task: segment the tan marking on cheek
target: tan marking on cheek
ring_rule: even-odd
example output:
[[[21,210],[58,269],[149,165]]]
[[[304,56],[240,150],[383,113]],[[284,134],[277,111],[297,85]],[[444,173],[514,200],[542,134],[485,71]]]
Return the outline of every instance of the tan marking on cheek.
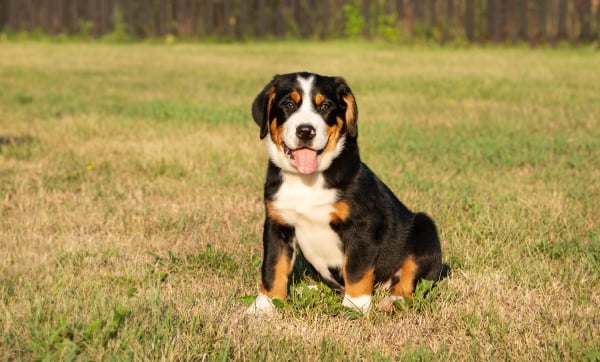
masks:
[[[317,106],[321,105],[325,100],[325,98],[322,94],[318,93],[316,95],[314,100],[316,105]]]
[[[412,299],[415,286],[415,280],[416,272],[418,267],[413,256],[409,256],[403,263],[401,267],[401,273],[399,282],[395,285],[393,287],[391,291],[391,295],[407,297]]]
[[[354,282],[349,282],[347,276],[346,269],[344,266],[343,275],[345,284],[344,289],[347,294],[352,297],[358,297],[366,295],[372,295],[374,284],[374,267],[373,267],[366,271],[364,275],[358,280]]]
[[[277,125],[277,118],[273,118],[273,119],[270,124],[270,132],[271,138],[275,145],[279,147],[280,149],[282,148],[283,140],[283,134],[284,132],[283,125],[281,126]]]
[[[330,214],[331,219],[331,223],[340,223],[345,222],[348,217],[350,213],[350,207],[348,203],[344,200],[340,200],[333,205],[334,210]]]
[[[278,224],[282,225],[286,225],[287,224],[284,219],[275,207],[272,202],[268,201],[265,202],[265,207],[267,215],[274,221]]]
[[[272,106],[273,101],[276,95],[275,89],[276,88],[272,87],[269,92],[269,96],[267,104],[267,112],[266,117],[267,115],[267,121],[269,121],[270,117],[270,113]]]
[[[298,92],[295,91],[290,94],[290,98],[297,104],[300,102],[301,98],[301,96],[299,92]]]
[[[260,288],[260,292],[272,298],[284,300],[287,295],[287,288],[289,275],[291,272],[292,267],[290,258],[283,250],[280,254],[275,266],[275,276],[271,290],[267,290],[262,284]]]
[[[347,105],[346,115],[347,119],[350,118],[354,119],[355,118],[354,109],[353,105],[355,104],[355,99],[353,95],[352,94],[348,94],[343,97],[343,98]]]
[[[348,132],[351,136],[356,137],[357,133],[357,116],[355,112],[356,110],[356,105],[354,96],[351,94],[346,94],[343,98],[346,103],[347,107],[345,116]]]
[[[335,150],[337,143],[340,139],[341,133],[343,126],[343,121],[340,117],[336,117],[336,125],[331,126],[327,126],[328,142],[325,148],[325,152],[331,152]]]

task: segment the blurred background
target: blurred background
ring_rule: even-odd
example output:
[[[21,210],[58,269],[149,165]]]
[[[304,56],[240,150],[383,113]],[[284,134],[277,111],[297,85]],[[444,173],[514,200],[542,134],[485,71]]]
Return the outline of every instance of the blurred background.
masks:
[[[63,36],[120,41],[163,38],[172,41],[178,39],[238,40],[257,39],[321,39],[360,38],[402,43],[432,42],[441,44],[454,43],[527,43],[533,46],[566,43],[598,43],[600,31],[600,0],[0,0],[0,30],[4,36]]]

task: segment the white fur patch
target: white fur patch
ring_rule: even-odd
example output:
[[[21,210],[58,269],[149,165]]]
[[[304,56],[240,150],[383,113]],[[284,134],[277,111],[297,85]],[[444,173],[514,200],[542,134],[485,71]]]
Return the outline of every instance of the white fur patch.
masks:
[[[352,297],[345,293],[344,298],[342,305],[344,306],[355,309],[363,313],[364,314],[368,312],[370,308],[371,304],[372,296],[370,295],[365,295],[357,297]]]
[[[324,179],[321,173],[316,173],[308,175],[282,172],[283,182],[276,194],[272,204],[283,219],[295,228],[296,241],[305,257],[323,277],[335,282],[328,268],[341,268],[343,261],[342,243],[338,235],[330,226],[331,214],[334,210],[333,205],[338,199],[337,190],[326,188]]]
[[[275,311],[275,307],[270,297],[264,294],[259,293],[257,297],[253,303],[246,309],[246,314],[255,315],[272,315]]]

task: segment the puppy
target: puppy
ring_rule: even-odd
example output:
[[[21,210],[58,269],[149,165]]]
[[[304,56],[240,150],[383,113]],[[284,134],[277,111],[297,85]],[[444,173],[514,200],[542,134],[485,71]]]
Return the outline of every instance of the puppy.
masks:
[[[450,269],[442,262],[441,248],[435,224],[427,214],[412,212],[396,198],[390,189],[361,161],[357,142],[358,130],[357,126],[358,112],[355,97],[344,79],[305,72],[300,72],[275,76],[256,97],[252,105],[252,115],[260,130],[260,138],[265,140],[269,156],[264,192],[265,219],[263,233],[262,280],[258,296],[248,310],[249,313],[269,313],[273,311],[272,299],[286,299],[289,278],[298,248],[327,285],[344,292],[343,305],[364,312],[369,310],[375,285],[387,288],[391,294],[386,303],[389,308],[391,301],[404,297],[412,297],[417,282],[422,278],[437,281],[446,275]]]

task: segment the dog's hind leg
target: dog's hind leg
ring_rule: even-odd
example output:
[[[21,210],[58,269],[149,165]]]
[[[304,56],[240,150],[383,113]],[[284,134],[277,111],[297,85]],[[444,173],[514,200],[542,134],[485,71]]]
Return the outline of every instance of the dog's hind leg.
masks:
[[[449,274],[450,269],[448,265],[442,263],[441,247],[436,227],[432,219],[424,213],[417,213],[414,217],[412,225],[407,242],[408,257],[404,260],[392,279],[398,281],[390,287],[390,297],[385,298],[378,306],[379,310],[390,311],[393,309],[393,302],[404,298],[408,298],[412,299],[417,283],[420,279],[427,279],[435,282],[440,280]]]

